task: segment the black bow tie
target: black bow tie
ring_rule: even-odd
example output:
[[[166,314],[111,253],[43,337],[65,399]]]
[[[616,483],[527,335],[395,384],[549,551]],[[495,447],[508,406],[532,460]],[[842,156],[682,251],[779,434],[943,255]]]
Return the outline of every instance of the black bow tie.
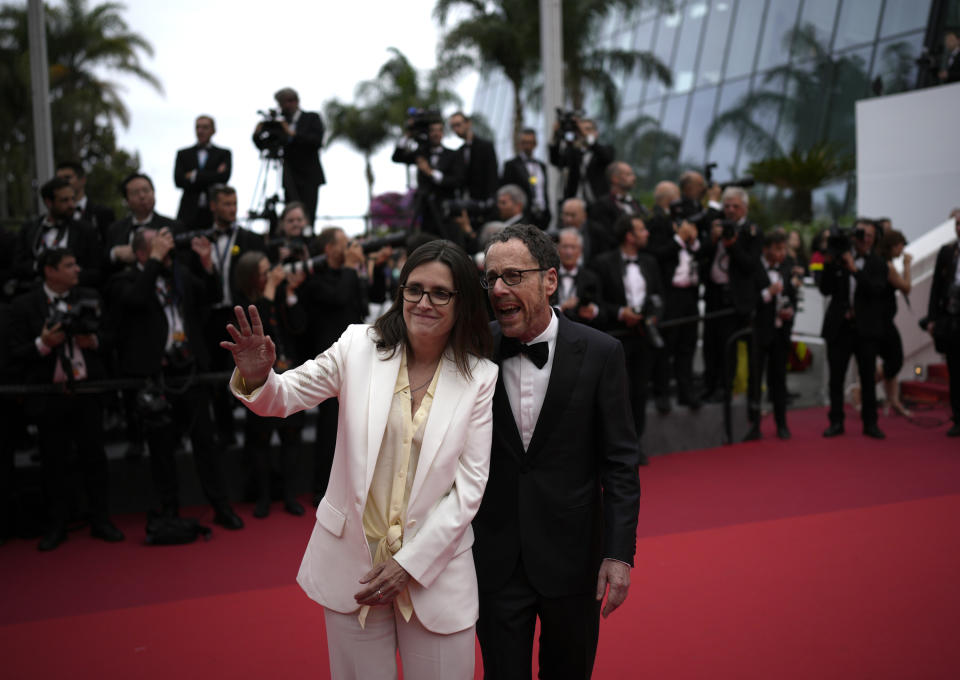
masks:
[[[576,274],[574,270],[570,270],[562,269],[560,274],[561,278],[575,278]]]
[[[549,351],[547,342],[540,342],[529,345],[523,343],[515,338],[507,337],[503,337],[501,343],[501,358],[507,359],[524,353],[534,364],[539,369],[543,368],[548,359]]]
[[[624,265],[634,264],[639,266],[639,262],[638,258],[634,257],[630,258],[624,258]]]

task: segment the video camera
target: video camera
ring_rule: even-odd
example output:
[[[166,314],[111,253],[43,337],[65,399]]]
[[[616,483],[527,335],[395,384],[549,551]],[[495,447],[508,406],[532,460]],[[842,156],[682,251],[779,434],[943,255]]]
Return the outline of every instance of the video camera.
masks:
[[[583,112],[578,110],[569,110],[557,107],[556,112],[557,120],[559,127],[558,131],[562,135],[563,139],[569,143],[574,141],[580,134],[580,130],[578,120],[583,116]]]
[[[400,247],[406,244],[407,232],[396,232],[380,237],[373,237],[360,241],[364,254],[369,255],[386,247]],[[316,269],[325,262],[327,258],[326,254],[320,254],[305,260],[300,260],[284,263],[283,267],[286,272],[291,273],[305,272],[312,275]]]
[[[427,109],[412,107],[407,110],[408,118],[405,127],[406,131],[422,146],[428,144],[430,125],[443,122],[443,118],[441,112],[435,109]]]
[[[97,333],[100,327],[101,309],[99,301],[93,298],[85,298],[69,304],[66,308],[56,305],[51,306],[46,322],[46,327],[51,328],[59,324],[67,337]]]
[[[841,259],[844,254],[851,251],[853,247],[853,241],[863,241],[865,238],[865,231],[861,226],[854,229],[843,229],[833,224],[828,235],[826,247],[826,254],[831,257],[834,261]]]
[[[261,117],[259,130],[255,133],[254,140],[255,146],[265,153],[266,158],[278,159],[283,157],[283,148],[286,140],[286,136],[283,129],[283,117],[277,109],[270,108],[266,110],[258,110],[257,112]]]

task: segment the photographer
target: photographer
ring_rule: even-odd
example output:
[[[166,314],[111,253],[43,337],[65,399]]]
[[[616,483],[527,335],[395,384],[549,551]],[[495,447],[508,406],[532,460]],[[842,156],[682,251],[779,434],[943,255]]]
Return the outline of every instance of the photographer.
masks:
[[[11,316],[10,360],[20,367],[23,381],[32,385],[66,384],[69,389],[77,383],[105,378],[103,346],[107,339],[100,327],[101,298],[95,290],[78,286],[80,269],[70,249],[52,247],[41,253],[39,263],[43,276],[43,285],[15,300]],[[25,414],[36,422],[44,492],[48,515],[48,524],[38,547],[42,551],[53,550],[67,538],[67,525],[73,517],[72,494],[70,480],[72,449],[75,444],[84,481],[92,536],[110,542],[121,541],[125,536],[108,520],[109,480],[103,433],[101,396],[97,394],[79,394],[68,392],[30,396],[26,401]]]
[[[414,199],[414,223],[420,222],[420,230],[462,243],[463,238],[455,226],[446,222],[443,206],[444,202],[454,200],[459,189],[463,184],[464,172],[461,154],[443,146],[444,125],[437,112],[418,111],[408,119],[402,139],[398,142],[392,157],[393,162],[417,166],[417,188]]]
[[[221,462],[223,453],[210,418],[210,389],[192,381],[192,375],[209,370],[209,357],[203,333],[203,321],[211,304],[221,298],[220,280],[214,268],[210,241],[201,237],[193,237],[189,249],[201,263],[199,275],[185,261],[185,253],[175,251],[174,237],[169,229],[137,228],[132,242],[137,264],[117,274],[111,281],[109,289],[118,341],[117,348],[120,371],[124,376],[151,379],[154,385],[140,391],[138,399],[149,449],[152,476],[162,516],[178,517],[179,499],[175,453],[182,436],[189,435],[197,471],[203,491],[214,510],[214,522],[229,529],[241,529],[244,523],[229,506]],[[178,382],[166,387],[167,380]]]
[[[680,197],[680,213],[697,227],[700,238],[704,239],[709,236],[711,227],[714,221],[723,218],[722,198],[723,188],[714,182],[708,182],[701,173],[692,170],[682,173],[679,179]],[[707,168],[708,173],[715,164],[710,164]]]
[[[938,80],[942,83],[951,83],[960,81],[960,37],[956,30],[948,30],[944,36],[944,44],[945,60],[944,65],[937,74]]]
[[[299,202],[293,202],[286,205],[279,218],[277,236],[267,242],[267,254],[272,263],[286,263],[310,259],[309,243],[304,233],[307,223],[303,204]]]
[[[518,155],[504,163],[500,186],[514,184],[523,189],[527,197],[527,206],[525,222],[534,224],[544,231],[549,227],[551,219],[549,192],[547,185],[547,169],[543,161],[534,158],[533,153],[537,146],[537,138],[536,131],[530,128],[526,128],[521,131],[518,141]]]
[[[156,198],[154,185],[150,177],[141,173],[131,173],[120,183],[119,190],[130,211],[129,215],[110,225],[105,245],[108,277],[125,266],[137,262],[131,245],[135,229],[143,227],[148,227],[157,230],[167,228],[174,232],[184,229],[182,225],[171,218],[155,213]]]
[[[927,329],[933,337],[937,351],[945,354],[949,375],[949,390],[953,424],[946,434],[951,437],[960,436],[960,209],[955,209],[951,215],[955,221],[956,242],[942,246],[936,260],[928,307]]]
[[[550,302],[551,306],[557,307],[571,320],[599,328],[605,320],[600,314],[601,290],[600,280],[594,272],[581,264],[583,248],[583,240],[579,230],[574,227],[562,228],[559,234],[557,247],[561,266],[558,272],[558,287]]]
[[[590,218],[612,233],[614,222],[623,215],[638,216],[644,219],[649,215],[648,211],[642,206],[637,201],[631,194],[635,184],[636,176],[630,165],[624,162],[616,161],[607,166],[606,175],[610,190],[589,207]]]
[[[877,408],[875,388],[875,374],[878,345],[883,335],[883,298],[887,277],[887,267],[881,257],[873,252],[877,229],[872,221],[861,218],[854,225],[853,238],[838,230],[831,235],[824,270],[819,283],[820,293],[831,296],[825,315],[821,336],[826,340],[829,370],[830,424],[823,434],[824,438],[844,434],[844,382],[851,355],[856,357],[862,394],[861,414],[864,435],[881,440],[886,435],[877,427]]]
[[[579,117],[575,112],[558,110],[558,119],[554,125],[554,133],[549,148],[549,159],[551,164],[563,170],[565,175],[563,199],[574,197],[582,198],[589,207],[594,201],[608,193],[610,189],[606,174],[607,167],[614,161],[615,153],[612,146],[599,143],[596,125],[593,120]]]
[[[656,261],[652,256],[641,252],[647,246],[648,232],[642,218],[624,215],[614,224],[614,233],[620,244],[619,250],[602,254],[594,259],[590,266],[600,279],[605,330],[614,334],[622,343],[625,353],[630,398],[638,441],[642,438],[645,426],[646,400],[654,350],[664,345],[656,326],[662,315],[662,288],[660,274]],[[641,451],[642,461],[647,459]]]
[[[268,111],[268,117],[256,126],[253,136],[253,140],[258,149],[265,150],[283,158],[283,182],[285,203],[299,201],[303,203],[308,223],[312,225],[315,220],[319,187],[325,183],[325,176],[319,156],[319,151],[322,145],[325,129],[322,119],[318,113],[300,110],[298,93],[291,88],[283,88],[275,93],[274,97],[280,109],[279,116],[275,110]]]
[[[495,149],[492,142],[476,136],[473,131],[471,119],[462,112],[458,111],[449,117],[450,128],[464,142],[457,152],[460,156],[460,161],[464,169],[464,179],[462,197],[479,202],[491,203],[498,184],[498,163]]]

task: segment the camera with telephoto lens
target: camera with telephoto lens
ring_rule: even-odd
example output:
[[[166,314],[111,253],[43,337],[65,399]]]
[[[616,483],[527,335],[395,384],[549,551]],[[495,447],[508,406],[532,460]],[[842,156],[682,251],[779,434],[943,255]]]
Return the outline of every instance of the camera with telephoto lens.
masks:
[[[485,219],[491,212],[495,204],[495,199],[478,200],[466,198],[464,199],[455,199],[447,200],[442,202],[443,214],[444,219],[460,216],[463,211],[466,211],[471,220],[475,218],[480,218]]]
[[[567,142],[573,142],[580,134],[580,130],[578,120],[583,115],[583,111],[573,110],[568,110],[558,107],[556,110],[557,121],[559,128],[559,132]]]
[[[266,154],[267,158],[282,158],[286,135],[283,129],[283,117],[277,109],[270,108],[266,110],[258,110],[257,112],[261,117],[259,128],[254,137],[255,146]]]
[[[97,333],[100,329],[101,307],[98,299],[88,298],[70,303],[64,308],[56,304],[51,306],[46,322],[47,328],[52,328],[58,324],[67,337]]]
[[[408,133],[422,146],[427,146],[429,138],[429,129],[431,124],[444,122],[440,110],[411,107],[407,111],[408,117],[405,128]]]
[[[179,233],[174,235],[174,243],[176,248],[189,248],[193,238],[204,237],[213,243],[217,238],[217,231],[212,228],[207,229],[193,230]]]
[[[406,244],[407,232],[394,232],[381,237],[373,237],[360,241],[364,254],[368,255],[386,247],[400,247]],[[295,274],[301,272],[312,274],[327,258],[326,254],[320,254],[308,259],[284,263],[283,267],[286,272]]]

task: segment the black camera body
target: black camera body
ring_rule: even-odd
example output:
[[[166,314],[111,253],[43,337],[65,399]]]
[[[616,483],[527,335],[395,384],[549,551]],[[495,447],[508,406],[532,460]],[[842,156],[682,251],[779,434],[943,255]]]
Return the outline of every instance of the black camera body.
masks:
[[[46,323],[47,327],[51,328],[58,324],[67,337],[98,333],[101,323],[101,309],[100,302],[93,298],[85,298],[69,304],[64,310],[56,305],[51,306]]]
[[[379,237],[368,238],[360,242],[365,255],[369,255],[385,247],[400,247],[406,244],[407,232],[395,232]],[[304,272],[311,275],[327,258],[326,254],[319,254],[309,259],[283,263],[284,270],[290,273]]]
[[[557,107],[556,112],[557,120],[559,127],[558,133],[568,142],[572,142],[579,136],[580,132],[578,120],[584,113],[577,110],[570,110]]]
[[[725,241],[735,238],[737,234],[737,223],[734,221],[725,219],[721,221],[721,227],[722,229],[720,238]]]
[[[283,150],[286,140],[286,136],[283,129],[282,116],[277,109],[270,108],[266,110],[258,110],[257,112],[261,117],[259,131],[255,134],[254,142],[258,149],[264,152],[267,158],[279,159],[283,157]]]
[[[437,123],[442,123],[443,119],[441,111],[433,109],[425,109],[413,107],[407,110],[408,116],[405,130],[422,146],[428,145],[429,136],[429,129],[432,124]]]
[[[194,230],[179,233],[174,235],[174,243],[176,248],[190,248],[192,239],[198,237],[204,237],[213,243],[217,237],[217,233],[215,229],[209,228],[210,229]]]
[[[859,227],[852,229],[843,229],[834,225],[831,229],[828,235],[826,247],[826,253],[835,261],[841,259],[844,254],[852,250],[854,241],[863,241],[866,236],[865,228]]]
[[[444,219],[447,219],[458,216],[464,211],[466,211],[471,220],[476,218],[485,220],[490,215],[495,204],[495,199],[477,200],[475,199],[465,198],[463,199],[453,199],[442,202],[443,214]]]

